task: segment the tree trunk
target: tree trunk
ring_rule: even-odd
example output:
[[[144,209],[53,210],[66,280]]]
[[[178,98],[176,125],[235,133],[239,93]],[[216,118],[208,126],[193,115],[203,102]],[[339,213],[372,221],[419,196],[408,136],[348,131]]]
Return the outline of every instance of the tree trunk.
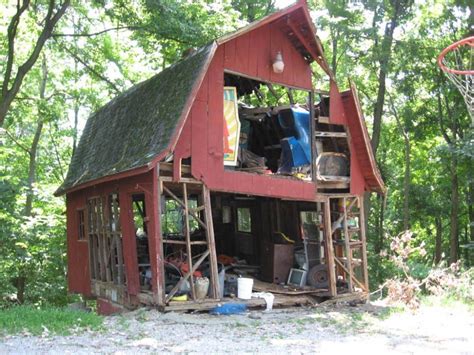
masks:
[[[42,118],[39,118],[36,129],[34,138],[30,149],[29,156],[29,163],[27,184],[25,208],[23,213],[25,217],[31,216],[33,199],[34,197],[34,192],[33,188],[36,181],[37,154],[40,139],[43,127],[43,122]]]
[[[41,107],[41,103],[45,98],[46,85],[48,74],[45,55],[43,56],[42,67],[42,78],[39,87],[39,99],[37,112],[38,120],[36,129],[32,144],[29,150],[29,158],[28,175],[25,206],[23,212],[23,216],[27,218],[31,216],[34,197],[34,192],[33,188],[36,181],[37,155],[39,144],[44,123],[43,113]],[[24,302],[26,286],[28,281],[28,276],[24,267],[19,269],[17,280],[17,299],[20,303]]]
[[[435,226],[436,230],[435,243],[435,247],[434,264],[437,265],[440,263],[442,256],[442,221],[440,217],[435,217]]]
[[[409,202],[411,178],[411,156],[410,158],[411,149],[409,137],[408,132],[404,131],[405,151],[405,163],[404,186],[404,197],[403,220],[403,225],[405,231],[410,229],[410,217]]]
[[[471,242],[474,242],[474,178],[472,170],[471,170],[469,176],[470,179],[468,187],[468,202],[467,200],[468,208],[469,231],[469,233]]]
[[[456,263],[459,257],[458,249],[459,247],[459,224],[458,222],[459,204],[458,173],[457,172],[457,158],[454,153],[452,153],[451,162],[451,177],[452,181],[451,188],[451,198],[450,227],[450,263]]]
[[[393,5],[394,7],[390,22],[386,24],[384,34],[379,62],[380,69],[379,70],[377,96],[377,100],[374,107],[374,116],[373,129],[371,141],[374,155],[376,155],[380,140],[382,119],[386,90],[386,77],[389,71],[389,65],[392,53],[393,34],[395,29],[398,25],[398,20],[401,10],[400,1],[395,1]]]

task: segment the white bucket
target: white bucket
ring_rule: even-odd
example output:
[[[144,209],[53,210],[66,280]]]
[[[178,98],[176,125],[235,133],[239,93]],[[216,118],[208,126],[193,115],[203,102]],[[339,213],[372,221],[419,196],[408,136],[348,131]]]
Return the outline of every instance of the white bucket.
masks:
[[[252,290],[253,286],[253,279],[249,278],[238,278],[237,282],[238,286],[238,298],[243,299],[251,299]]]

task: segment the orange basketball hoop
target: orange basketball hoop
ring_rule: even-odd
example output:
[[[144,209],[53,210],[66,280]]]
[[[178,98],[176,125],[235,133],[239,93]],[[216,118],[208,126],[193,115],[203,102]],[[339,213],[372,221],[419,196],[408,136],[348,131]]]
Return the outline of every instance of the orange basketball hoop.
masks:
[[[474,36],[471,36],[456,42],[444,49],[438,57],[438,64],[460,91],[463,96],[474,125]]]

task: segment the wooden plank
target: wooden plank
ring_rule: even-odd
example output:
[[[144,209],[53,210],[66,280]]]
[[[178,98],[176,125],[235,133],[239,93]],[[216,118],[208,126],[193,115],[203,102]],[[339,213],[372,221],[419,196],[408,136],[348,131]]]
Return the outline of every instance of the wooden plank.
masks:
[[[166,244],[186,245],[187,245],[187,242],[185,241],[177,240],[163,239],[163,241],[162,242]],[[190,244],[193,245],[207,245],[207,241],[191,241]]]
[[[164,253],[162,239],[163,241],[162,225],[161,200],[163,196],[163,190],[162,186],[163,182],[159,178],[161,163],[159,163],[155,168],[153,172],[153,194],[154,198],[153,200],[156,222],[156,232],[157,238],[156,242],[157,276],[157,286],[156,293],[154,296],[154,302],[160,307],[164,307],[165,303],[165,290],[166,286],[165,281]]]
[[[311,171],[312,181],[316,183],[316,161],[318,153],[316,149],[316,142],[315,135],[311,133],[311,143],[310,141],[311,147]],[[315,132],[316,128],[316,125],[314,119],[315,115],[314,104],[314,94],[312,90],[309,94],[310,117],[310,132]]]
[[[320,131],[316,131],[315,133],[315,137],[322,138],[328,138],[332,137],[337,138],[347,138],[347,133],[345,132],[332,132]]]
[[[362,253],[361,257],[362,261],[362,266],[364,283],[366,287],[366,290],[369,290],[368,272],[367,257],[366,235],[365,224],[365,217],[364,204],[362,198],[357,196],[359,208],[359,226],[361,234],[362,249]]]
[[[329,293],[332,297],[337,295],[336,280],[334,258],[334,249],[332,241],[332,228],[331,219],[330,202],[330,198],[327,198],[326,202],[324,202],[324,234],[326,253],[325,252],[326,259],[325,257],[329,276]]]
[[[339,260],[336,257],[334,260],[344,271],[345,272],[349,275],[351,275],[351,274],[344,264]],[[367,291],[367,290],[364,284],[362,284],[353,274],[351,277],[351,281],[352,280],[356,283],[365,291]]]
[[[349,243],[349,239],[350,237],[348,232],[347,221],[347,213],[346,204],[347,200],[345,196],[343,199],[343,208],[344,240],[345,250],[347,262],[347,268],[349,272],[348,285],[349,292],[353,292],[353,287],[352,280],[354,276],[353,277],[352,253]]]
[[[184,211],[185,225],[184,224],[185,231],[185,239],[187,255],[187,261],[189,269],[192,269],[192,253],[190,235],[189,213],[188,204],[188,198],[187,187],[186,183],[183,183],[182,186],[184,206]],[[194,301],[196,298],[194,278],[193,274],[190,275],[191,296]]]
[[[115,234],[113,238],[116,238],[117,256],[117,269],[118,273],[117,276],[117,280],[118,284],[124,284],[125,279],[124,278],[123,250],[122,249],[122,236],[119,217],[119,211],[118,207],[117,200],[114,196],[118,196],[118,193],[112,195],[113,222],[116,230],[119,234]]]
[[[107,277],[106,276],[105,257],[104,252],[105,249],[102,232],[102,223],[100,214],[100,210],[98,202],[101,199],[94,199],[94,213],[96,214],[97,222],[97,231],[98,245],[99,267],[100,276],[99,280],[102,281],[106,281]]]
[[[284,287],[280,285],[264,282],[254,278],[253,289],[254,291],[263,292],[268,292],[276,294],[289,295],[294,295],[315,294],[319,294],[324,293],[328,291],[327,289],[316,289],[308,287],[307,289],[296,288]]]
[[[334,223],[335,226],[339,225],[343,220],[344,216],[344,214],[341,214],[341,215]],[[349,204],[348,208],[350,211],[354,205],[356,201],[356,199],[355,199]],[[337,227],[333,227],[335,228],[331,228],[331,234],[334,234],[335,230],[336,232]]]
[[[207,225],[206,231],[206,235],[208,244],[209,252],[209,259],[211,275],[211,296],[216,299],[224,296],[219,294],[219,282],[217,260],[215,244],[215,239],[213,225],[212,215],[210,194],[209,190],[206,185],[202,185],[202,196],[203,202],[206,207],[204,212],[205,216],[206,225]]]

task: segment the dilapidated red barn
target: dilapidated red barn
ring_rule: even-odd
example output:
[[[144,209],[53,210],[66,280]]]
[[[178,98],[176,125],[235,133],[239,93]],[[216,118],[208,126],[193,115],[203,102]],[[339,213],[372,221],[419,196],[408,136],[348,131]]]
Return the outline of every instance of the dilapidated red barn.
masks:
[[[331,297],[343,293],[368,292],[365,228],[362,197],[366,191],[384,192],[384,186],[375,162],[355,88],[340,93],[325,59],[305,2],[300,2],[266,17],[191,53],[177,63],[112,100],[89,118],[65,180],[56,194],[67,194],[68,283],[69,291],[100,299],[102,307],[121,305],[128,307],[151,304],[163,309],[209,304],[224,297],[221,263],[241,274],[250,273],[255,279],[254,290],[272,290],[278,294],[314,294]],[[311,66],[315,60],[327,75],[331,91],[325,92],[313,88]],[[206,301],[199,300],[196,279],[206,275],[211,282]],[[181,293],[190,295],[191,301],[179,303],[172,298]],[[278,104],[265,106],[265,95],[272,95]],[[280,104],[282,91],[290,104]],[[278,286],[288,282],[291,288]]]

